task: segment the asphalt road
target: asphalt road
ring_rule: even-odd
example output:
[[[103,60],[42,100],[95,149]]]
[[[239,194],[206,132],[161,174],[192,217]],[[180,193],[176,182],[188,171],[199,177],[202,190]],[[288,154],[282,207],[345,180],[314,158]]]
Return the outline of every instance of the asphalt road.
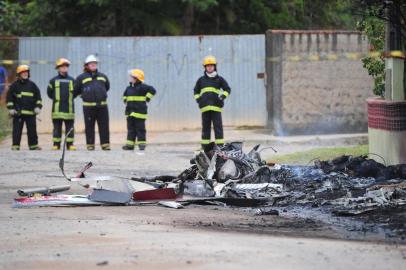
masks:
[[[21,209],[10,208],[18,188],[42,186],[67,183],[60,175],[57,162],[61,153],[48,150],[11,152],[7,140],[0,147],[0,269],[120,269],[321,269],[403,269],[406,261],[406,246],[366,237],[361,241],[345,240],[345,236],[325,225],[275,216],[256,216],[249,212],[219,207],[188,206],[183,209],[172,209],[155,206],[101,207],[64,207]],[[180,144],[150,145],[145,156],[140,156],[133,152],[124,152],[116,148],[109,152],[98,151],[92,152],[82,150],[67,153],[67,172],[72,174],[89,160],[96,164],[87,175],[146,176],[165,174],[177,174],[188,166],[194,147]],[[86,194],[88,191],[79,186],[72,186],[70,194]]]

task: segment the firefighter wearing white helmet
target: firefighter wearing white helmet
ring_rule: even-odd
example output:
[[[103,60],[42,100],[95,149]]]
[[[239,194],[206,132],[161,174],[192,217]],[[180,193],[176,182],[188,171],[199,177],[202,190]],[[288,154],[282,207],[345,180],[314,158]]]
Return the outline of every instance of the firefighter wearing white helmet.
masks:
[[[94,55],[90,55],[85,58],[84,65],[84,72],[76,78],[74,90],[74,95],[81,95],[83,102],[83,107],[85,123],[86,142],[88,150],[95,150],[95,123],[97,122],[99,130],[100,140],[102,150],[110,150],[109,125],[109,116],[107,104],[107,92],[110,88],[110,84],[107,76],[99,71],[97,67],[98,63],[98,59]]]
[[[146,133],[145,122],[147,118],[147,111],[148,107],[147,104],[156,93],[155,88],[143,82],[145,78],[144,73],[141,69],[134,69],[130,71],[130,85],[126,89],[123,96],[123,100],[126,105],[126,109],[125,111],[127,119],[127,139],[126,144],[121,148],[124,150],[134,150],[135,145],[138,145],[141,155],[146,147]]]
[[[13,118],[12,150],[20,150],[20,145],[24,123],[26,124],[28,141],[29,150],[42,150],[38,145],[38,139],[36,127],[36,115],[40,113],[42,106],[42,101],[40,91],[36,84],[30,80],[30,67],[27,65],[19,65],[16,70],[17,76],[17,80],[12,83],[7,94],[7,106],[9,113]]]
[[[226,80],[217,74],[217,59],[213,56],[209,55],[203,59],[204,75],[197,80],[194,90],[194,97],[198,104],[202,114],[202,135],[201,140],[202,148],[204,149],[210,144],[211,130],[211,126],[213,123],[215,138],[215,144],[221,146],[224,144],[224,140],[222,120],[222,109],[224,105],[224,100],[231,94],[231,89]]]
[[[57,71],[57,75],[50,80],[48,85],[47,92],[48,97],[53,100],[52,109],[53,135],[53,150],[59,150],[61,145],[62,137],[62,126],[65,125],[65,135],[74,127],[75,110],[74,112],[74,98],[76,97],[73,92],[74,88],[74,78],[68,75],[69,65],[71,64],[69,60],[65,58],[58,58],[55,63],[55,68]],[[66,139],[67,150],[76,150],[76,148],[73,144],[74,140],[74,133],[72,130]]]
[[[97,56],[92,55],[88,55],[85,60],[85,63],[84,64],[86,65],[92,62],[93,62],[97,63],[98,61],[96,57]]]

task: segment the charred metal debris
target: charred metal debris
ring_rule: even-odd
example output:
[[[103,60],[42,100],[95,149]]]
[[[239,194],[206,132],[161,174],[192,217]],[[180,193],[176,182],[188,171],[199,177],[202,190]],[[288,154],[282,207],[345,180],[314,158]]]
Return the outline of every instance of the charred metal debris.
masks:
[[[181,208],[189,204],[212,204],[250,208],[258,215],[277,215],[281,211],[287,212],[291,209],[310,209],[337,216],[355,216],[377,212],[403,211],[406,207],[406,164],[387,166],[364,156],[343,156],[327,161],[316,160],[312,166],[268,164],[260,157],[260,145],[255,146],[250,152],[244,153],[241,141],[225,145],[221,148],[214,144],[209,145],[191,159],[191,166],[176,176],[164,175],[153,177],[128,178],[105,176],[86,178],[84,172],[93,165],[89,162],[74,178],[67,177],[64,170],[64,152],[60,162],[60,167],[64,176],[71,182],[78,183],[90,192],[86,195],[63,195],[53,194],[53,191],[66,190],[66,187],[52,187],[33,190],[19,190],[18,194],[25,197],[15,199],[14,207],[65,205],[145,205],[151,204],[174,208]],[[404,223],[401,234],[405,233]]]

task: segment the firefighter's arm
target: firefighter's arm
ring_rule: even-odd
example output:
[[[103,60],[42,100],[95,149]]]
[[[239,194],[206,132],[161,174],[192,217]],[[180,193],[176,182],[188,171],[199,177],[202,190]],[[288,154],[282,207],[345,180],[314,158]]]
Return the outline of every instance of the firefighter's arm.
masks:
[[[148,103],[152,98],[153,97],[155,96],[156,92],[155,88],[151,86],[149,87],[148,87],[146,95],[146,99]]]
[[[50,99],[53,99],[54,85],[53,87],[54,83],[53,80],[50,80],[47,88],[47,94]]]
[[[123,101],[126,105],[127,102],[127,87],[123,94]]]
[[[40,91],[36,84],[34,82],[34,91],[35,103],[35,107],[41,109],[42,107],[42,100]]]
[[[220,99],[224,100],[226,98],[230,95],[231,91],[231,89],[227,82],[224,78],[221,78],[221,87],[223,91],[220,97]]]
[[[199,101],[200,95],[200,81],[199,79],[196,83],[196,84],[194,88],[194,97],[197,102]]]
[[[10,110],[15,110],[15,105],[16,107],[15,100],[15,86],[13,83],[9,88],[9,89],[7,93],[6,99],[7,105],[7,109]]]
[[[108,77],[106,76],[104,76],[106,80],[105,82],[106,90],[107,91],[109,91],[110,87],[110,83]]]
[[[80,96],[82,93],[82,81],[81,76],[78,76],[74,82],[74,97]]]

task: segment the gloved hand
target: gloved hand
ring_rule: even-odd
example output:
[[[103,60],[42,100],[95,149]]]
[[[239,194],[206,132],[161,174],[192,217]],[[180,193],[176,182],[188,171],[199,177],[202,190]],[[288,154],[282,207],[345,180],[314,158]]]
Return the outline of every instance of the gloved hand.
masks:
[[[34,113],[38,115],[41,111],[41,109],[37,107],[34,109]]]
[[[17,115],[17,111],[15,109],[11,109],[8,111],[10,116],[14,116]]]

